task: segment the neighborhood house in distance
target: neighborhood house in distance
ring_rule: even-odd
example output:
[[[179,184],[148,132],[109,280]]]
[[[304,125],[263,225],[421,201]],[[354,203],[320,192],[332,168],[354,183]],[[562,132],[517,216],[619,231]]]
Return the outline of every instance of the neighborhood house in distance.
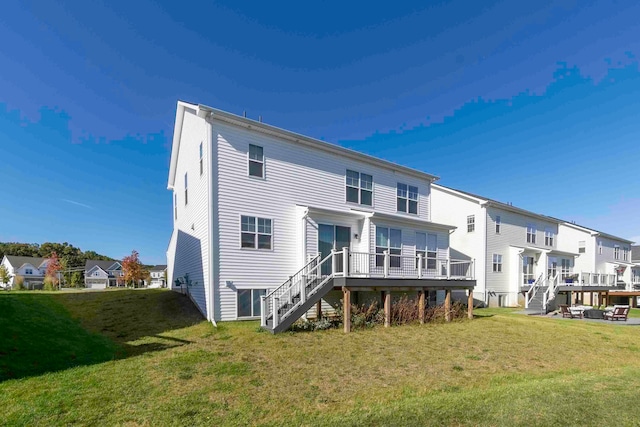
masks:
[[[150,288],[162,288],[166,287],[166,279],[165,277],[167,269],[167,265],[156,265],[149,270],[151,279],[151,281],[146,285]]]
[[[27,289],[42,289],[49,259],[45,258],[20,256],[5,255],[2,260],[1,265],[7,269],[10,277],[7,284],[0,283],[0,286],[9,288],[13,286],[16,275],[24,277],[24,287]]]
[[[174,228],[167,251],[169,283],[172,289],[188,293],[207,320],[261,319],[263,327],[277,333],[305,314],[311,317],[336,308],[340,300],[360,304],[376,300],[383,305],[401,293],[425,295],[428,303],[449,303],[450,297],[462,299],[469,290],[476,305],[507,306],[521,305],[534,310],[550,310],[559,302],[569,302],[573,297],[587,299],[629,298],[635,303],[640,283],[640,265],[631,260],[631,241],[481,197],[435,184],[435,176],[203,105],[179,102],[177,106],[168,187],[173,193]]]
[[[118,261],[109,261],[87,260],[85,264],[85,287],[93,289],[104,289],[124,284],[124,274],[122,270],[122,264]]]

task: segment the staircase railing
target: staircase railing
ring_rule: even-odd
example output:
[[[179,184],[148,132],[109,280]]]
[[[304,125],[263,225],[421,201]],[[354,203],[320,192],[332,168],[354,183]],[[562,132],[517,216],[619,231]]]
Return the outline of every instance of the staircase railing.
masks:
[[[309,271],[317,266],[321,255],[319,254],[314,257],[298,271],[293,275],[291,276],[282,284],[262,298],[261,317],[261,322],[262,326],[266,326],[266,319],[272,315],[274,310],[273,309],[276,305],[275,303],[281,299],[288,292],[293,284],[299,282],[303,275],[308,275]]]
[[[525,299],[525,308],[529,308],[530,303],[536,295],[543,281],[544,274],[540,274],[540,275],[535,281],[532,285],[530,289],[526,292]]]
[[[543,294],[542,304],[543,306],[543,310],[547,311],[546,310],[549,302],[555,299],[556,295],[556,291],[559,285],[558,274],[556,273],[553,277],[549,278],[547,276],[547,288]]]

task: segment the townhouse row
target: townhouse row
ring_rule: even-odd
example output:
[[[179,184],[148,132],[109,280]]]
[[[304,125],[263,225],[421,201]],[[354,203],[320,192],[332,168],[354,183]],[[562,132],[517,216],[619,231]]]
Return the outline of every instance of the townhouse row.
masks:
[[[301,317],[336,308],[346,298],[358,304],[374,301],[385,304],[402,293],[419,293],[432,303],[449,302],[450,296],[473,298],[476,304],[509,306],[526,305],[526,294],[533,286],[551,286],[550,279],[567,284],[575,278],[577,284],[632,288],[633,280],[629,241],[475,195],[433,184],[438,178],[433,175],[203,105],[177,102],[168,185],[173,201],[173,230],[167,250],[169,285],[188,294],[209,321],[261,319],[263,326],[272,331]]]

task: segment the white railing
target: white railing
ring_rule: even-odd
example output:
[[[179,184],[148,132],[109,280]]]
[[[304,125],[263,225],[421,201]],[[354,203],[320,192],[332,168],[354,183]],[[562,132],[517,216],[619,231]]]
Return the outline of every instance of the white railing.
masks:
[[[531,286],[529,290],[526,292],[525,297],[525,308],[529,308],[529,305],[537,293],[539,289],[543,282],[543,278],[544,278],[543,274],[540,274],[539,276]]]
[[[571,277],[560,278],[560,284],[564,286],[616,286],[617,282],[617,278],[615,274],[594,273],[588,272],[580,272],[575,279],[576,273],[569,276]]]
[[[351,251],[347,250],[349,261],[346,275],[350,277],[408,278],[415,279],[471,279],[475,278],[474,265],[474,260],[459,260],[447,258],[428,257],[408,255],[395,255],[385,251],[381,253],[374,253]]]
[[[543,309],[546,311],[549,302],[555,299],[557,289],[559,285],[558,274],[557,273],[550,278],[548,276],[545,282],[546,282],[547,289],[544,291],[542,301],[543,305]]]

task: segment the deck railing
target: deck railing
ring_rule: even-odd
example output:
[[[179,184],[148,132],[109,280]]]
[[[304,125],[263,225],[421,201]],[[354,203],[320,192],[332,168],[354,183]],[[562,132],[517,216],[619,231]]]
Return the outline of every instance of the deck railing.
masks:
[[[400,255],[392,254],[387,251],[380,253],[359,252],[343,249],[342,253],[347,254],[348,262],[343,263],[348,266],[347,271],[342,273],[349,277],[398,278],[425,279],[474,279],[474,260],[460,260],[447,258],[429,257],[424,257],[420,254],[416,256],[412,255]]]

